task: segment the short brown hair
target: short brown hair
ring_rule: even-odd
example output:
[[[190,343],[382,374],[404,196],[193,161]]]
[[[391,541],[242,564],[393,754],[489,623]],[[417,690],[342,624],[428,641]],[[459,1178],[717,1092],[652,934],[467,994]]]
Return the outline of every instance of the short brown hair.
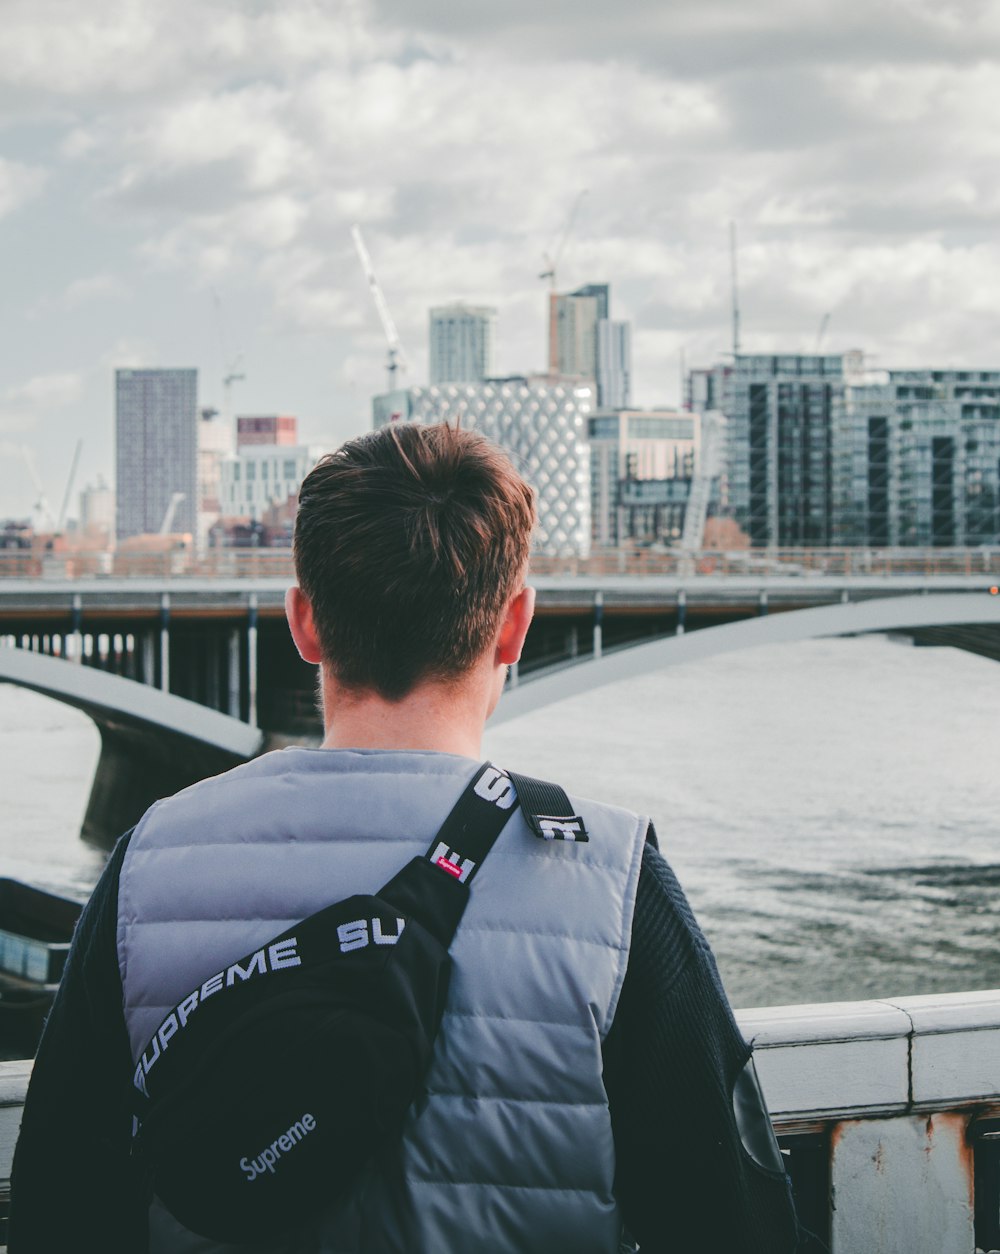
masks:
[[[481,435],[445,424],[425,425],[401,421],[348,442],[318,463],[301,485],[293,551],[298,582],[310,603],[322,657],[340,683],[350,688],[375,691],[387,700],[399,700],[425,678],[454,678],[470,668],[496,639],[506,606],[524,581],[535,518],[534,495],[502,450]]]

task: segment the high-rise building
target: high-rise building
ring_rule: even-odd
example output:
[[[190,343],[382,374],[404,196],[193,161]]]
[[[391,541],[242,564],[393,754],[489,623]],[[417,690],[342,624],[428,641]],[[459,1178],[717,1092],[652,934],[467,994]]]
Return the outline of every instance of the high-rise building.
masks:
[[[589,455],[586,420],[593,405],[593,388],[517,376],[474,384],[450,384],[401,390],[373,398],[373,414],[376,427],[388,421],[459,422],[467,429],[477,430],[505,449],[520,472],[536,490],[539,521],[535,536],[535,550],[544,554],[586,556],[590,545]]]
[[[121,369],[116,371],[116,465],[117,537],[120,541],[136,535],[158,532],[166,521],[171,531],[195,533],[198,498],[198,442],[197,371],[193,369]]]
[[[596,380],[597,364],[597,325],[601,317],[602,297],[595,295],[592,286],[575,292],[556,295],[556,363],[558,375]],[[607,287],[604,286],[603,308],[607,307]]]
[[[873,547],[892,546],[936,547],[994,545],[1000,542],[1000,371],[892,370],[883,380],[851,388],[850,405],[853,434],[852,491],[849,542]]]
[[[628,409],[631,405],[631,324],[624,321],[615,321],[605,318],[598,321],[596,331],[596,380],[599,406],[603,409]]]
[[[602,410],[595,410],[588,419],[590,445],[592,537],[595,544],[611,546],[629,542],[671,542],[680,538],[698,450],[699,416],[686,411]]]
[[[857,376],[862,364],[854,355],[738,355],[732,364],[706,372],[693,372],[687,388],[695,408],[720,408],[727,418],[727,507],[754,546],[827,546],[845,543],[851,468],[851,428],[847,405],[849,381]]]
[[[456,304],[432,308],[429,317],[430,380],[434,384],[470,382],[480,382],[493,375],[494,333],[497,310],[493,307]]]
[[[693,409],[721,408],[728,418],[726,507],[756,546],[974,546],[1000,543],[1000,371],[912,370],[866,371],[861,353],[838,356],[737,356],[732,364],[690,373],[687,399]]]
[[[566,378],[591,379],[596,383],[598,404],[605,409],[628,408],[631,404],[631,325],[627,322],[610,320],[610,286],[606,284],[590,284],[568,293],[555,294],[553,298],[555,347],[553,363],[555,373]]]

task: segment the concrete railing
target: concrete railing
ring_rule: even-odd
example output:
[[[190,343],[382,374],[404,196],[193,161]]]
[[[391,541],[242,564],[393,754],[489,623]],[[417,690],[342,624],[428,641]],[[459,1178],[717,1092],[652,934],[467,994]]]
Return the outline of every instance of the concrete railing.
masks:
[[[802,1217],[835,1254],[972,1254],[977,1248],[1000,1248],[1000,989],[985,992],[743,1010],[736,1015],[744,1035],[754,1041],[758,1071],[780,1139],[789,1152],[793,1178],[803,1197]],[[8,1176],[31,1064],[27,1061],[0,1063],[0,1198]],[[802,1157],[796,1148],[808,1146],[817,1152]]]
[[[967,1254],[1000,1246],[1000,1143],[992,1120],[1000,1114],[1000,989],[983,992],[744,1010],[737,1015],[743,1033],[755,1043],[758,1070],[775,1126],[794,1155],[796,1136],[824,1138],[829,1242],[832,1254]]]

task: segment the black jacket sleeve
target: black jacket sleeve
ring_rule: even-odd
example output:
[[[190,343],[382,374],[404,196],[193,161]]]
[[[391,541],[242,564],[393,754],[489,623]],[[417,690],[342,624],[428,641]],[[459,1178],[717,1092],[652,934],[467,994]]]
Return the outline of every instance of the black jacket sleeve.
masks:
[[[738,1249],[744,1254],[791,1254],[797,1244],[797,1226],[788,1182],[769,1128],[763,1152],[755,1145],[756,1161],[744,1146],[734,1111],[733,1092],[752,1053],[735,1024],[713,957],[672,870],[652,844],[646,844],[641,865],[628,966],[612,1028],[604,1045],[605,1077],[616,1147],[616,1190],[628,1228],[644,1254],[716,1254]]]
[[[118,843],[78,923],[60,987],[42,1035],[29,1086],[12,1171],[8,1254],[51,1254],[83,1248],[90,1240],[106,1254],[137,1254],[147,1248],[146,1209],[141,1181],[131,1159],[130,1048],[125,1024],[116,945],[118,879],[130,832]]]

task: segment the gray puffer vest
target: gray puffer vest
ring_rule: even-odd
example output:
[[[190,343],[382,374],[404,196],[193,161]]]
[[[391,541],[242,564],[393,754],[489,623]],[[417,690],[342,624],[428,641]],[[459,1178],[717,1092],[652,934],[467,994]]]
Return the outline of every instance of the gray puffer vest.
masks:
[[[471,900],[451,948],[454,965],[447,1006],[424,1096],[411,1111],[403,1143],[389,1148],[348,1202],[330,1205],[278,1249],[295,1254],[604,1254],[617,1250],[622,1223],[612,1190],[615,1158],[600,1051],[614,1014],[626,967],[646,820],[610,806],[576,801],[592,835],[589,843],[541,841],[515,812],[472,886]],[[154,805],[135,830],[120,874],[118,944],[126,1020],[135,1059],[171,1007],[209,975],[321,907],[352,894],[375,891],[414,855],[422,854],[477,767],[470,759],[434,753],[295,749],[270,754]],[[154,1202],[149,1218],[152,1254],[216,1254],[224,1248],[188,1232]]]

